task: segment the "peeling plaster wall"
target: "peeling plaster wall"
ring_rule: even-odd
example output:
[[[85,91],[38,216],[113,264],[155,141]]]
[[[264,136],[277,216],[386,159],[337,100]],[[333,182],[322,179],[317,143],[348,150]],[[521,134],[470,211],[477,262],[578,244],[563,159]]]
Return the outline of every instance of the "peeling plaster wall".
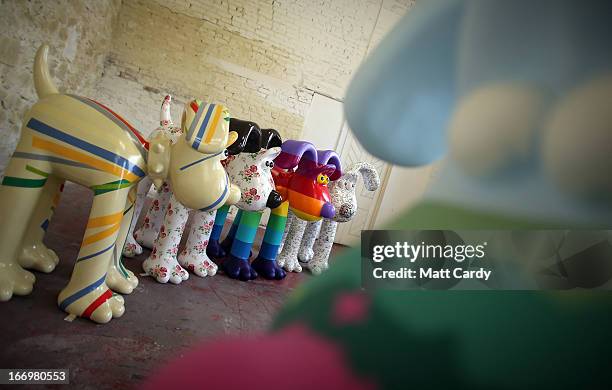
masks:
[[[103,0],[75,1],[67,0],[47,1],[1,0],[0,5],[0,175],[3,171],[18,141],[23,114],[37,101],[32,78],[32,66],[36,50],[44,41],[50,45],[49,67],[51,73],[59,90],[94,96],[94,89],[103,72],[104,62],[110,47],[113,22],[120,9],[120,0]]]

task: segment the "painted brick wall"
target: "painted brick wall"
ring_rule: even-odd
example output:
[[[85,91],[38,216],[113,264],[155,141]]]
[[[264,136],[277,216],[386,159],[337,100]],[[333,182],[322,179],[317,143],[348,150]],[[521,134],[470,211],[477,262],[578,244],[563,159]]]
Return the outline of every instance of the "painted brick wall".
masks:
[[[60,90],[95,96],[94,89],[102,74],[104,63],[110,47],[113,21],[120,8],[120,2],[115,0],[96,0],[82,1],[64,0],[44,1],[2,0],[0,4],[0,174],[4,171],[8,158],[12,153],[18,140],[23,115],[37,100],[32,77],[32,66],[35,53],[41,43],[46,42],[50,45],[51,51],[49,64],[51,73]]]

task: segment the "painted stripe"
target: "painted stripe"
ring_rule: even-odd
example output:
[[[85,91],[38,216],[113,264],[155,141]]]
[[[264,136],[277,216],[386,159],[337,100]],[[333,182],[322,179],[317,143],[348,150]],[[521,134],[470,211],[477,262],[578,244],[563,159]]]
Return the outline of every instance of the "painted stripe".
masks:
[[[86,318],[90,318],[90,317],[96,309],[104,303],[113,296],[113,294],[110,289],[108,289],[88,306],[83,312],[80,317]]]
[[[205,157],[188,164],[180,168],[180,170],[184,170],[191,167],[192,166],[209,159],[217,156],[223,153],[224,151],[211,155],[209,155]]]
[[[84,238],[81,247],[86,246],[102,240],[112,235],[119,230],[120,226],[120,224],[116,223],[118,224],[113,225],[107,229],[103,230],[103,231],[90,235]]]
[[[32,166],[28,165],[26,165],[25,169],[28,171],[43,177],[47,178],[49,175],[49,173],[47,173]]]
[[[216,128],[219,121],[220,115],[221,117],[222,110],[221,106],[215,106],[215,114],[213,118],[212,122],[206,131],[207,131],[206,137],[205,139],[205,143],[209,144],[216,131]]]
[[[276,245],[265,242],[264,241],[261,245],[260,250],[257,257],[272,261],[276,260],[279,248],[279,245]]]
[[[27,127],[42,134],[43,134],[69,144],[79,149],[84,150],[129,171],[139,177],[144,177],[145,173],[142,169],[125,158],[88,142],[75,137],[52,127],[32,117],[28,122]]]
[[[81,262],[79,261],[87,260],[102,254],[115,246],[115,242],[108,247],[92,254],[85,256],[82,257],[77,259],[76,262]]]
[[[121,180],[116,181],[100,185],[92,186],[91,188],[94,192],[95,195],[98,195],[128,187],[134,184],[122,178]]]
[[[19,187],[28,188],[38,188],[43,187],[47,180],[47,178],[39,179],[33,179],[21,178],[17,177],[5,176],[2,181],[2,185],[7,186]]]
[[[91,292],[104,283],[106,275],[105,273],[100,279],[80,290],[68,297],[63,301],[59,304],[60,309],[64,310],[71,304],[82,297]]]
[[[311,215],[315,217],[319,217],[321,212],[322,207],[324,203],[322,200],[311,197],[290,189],[289,191],[290,207],[292,211],[297,210],[302,213]]]
[[[123,212],[119,212],[113,214],[105,215],[100,217],[90,218],[86,227],[87,229],[91,228],[102,227],[121,222],[123,216]]]
[[[49,223],[49,219],[45,219],[41,225],[39,226],[43,229],[42,230],[46,232],[48,228]]]
[[[205,104],[200,104],[200,105],[192,122],[188,131],[186,135],[186,140],[191,140],[193,135],[193,133],[202,114],[205,106]]]
[[[280,206],[279,206],[276,208],[271,210],[271,214],[275,215],[284,216],[286,217],[288,213],[289,203],[288,201],[283,201]]]
[[[265,235],[266,237],[266,242],[270,243],[271,244],[279,244],[282,240],[284,229],[281,230],[268,225]]]
[[[137,181],[139,177],[119,166],[103,161],[99,160],[77,150],[57,144],[51,141],[48,141],[38,137],[34,136],[32,142],[33,147],[76,160],[90,165],[95,167],[101,171],[120,177],[125,177],[130,179],[133,181]]]
[[[192,146],[194,149],[198,150],[199,147],[203,136],[206,130],[207,125],[213,112],[215,108],[215,104],[210,104],[203,120],[198,130],[198,132],[194,138]]]
[[[231,255],[244,260],[248,260],[251,250],[252,246],[252,242],[244,242],[238,239],[235,239],[232,244],[231,251]]]
[[[91,99],[69,94],[69,96],[87,105],[100,113],[113,122],[125,132],[126,132],[131,139],[133,143],[139,150],[141,154],[145,159],[148,154],[148,150],[149,144],[139,132],[135,128],[119,115],[109,108],[102,104],[92,99]]]
[[[98,169],[86,164],[53,156],[22,152],[15,152],[13,155],[14,158],[21,158],[35,160],[44,161],[82,168],[97,170]]]
[[[134,203],[132,203],[123,213],[123,215],[125,215],[134,207]]]
[[[117,256],[117,251],[113,251],[113,262],[122,275],[127,279],[129,278],[129,276],[125,268],[120,260],[120,257]]]
[[[226,173],[226,182],[224,190],[220,197],[214,202],[210,205],[204,208],[201,208],[200,211],[209,211],[213,209],[220,203],[225,199],[226,194],[227,194],[230,183],[229,182],[229,178]]]

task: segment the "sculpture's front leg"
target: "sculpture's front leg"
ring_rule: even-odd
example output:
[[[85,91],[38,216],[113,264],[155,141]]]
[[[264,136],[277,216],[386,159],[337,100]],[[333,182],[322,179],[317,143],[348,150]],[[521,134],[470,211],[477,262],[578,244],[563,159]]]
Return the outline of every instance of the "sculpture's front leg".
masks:
[[[178,284],[189,277],[188,272],[180,266],[177,260],[178,247],[188,218],[188,209],[184,206],[172,195],[171,195],[164,219],[164,221],[160,228],[158,236],[154,243],[152,251],[150,255],[142,264],[143,270],[149,275],[153,277],[160,283],[166,283],[169,281],[174,284]]]
[[[301,219],[294,216],[293,220],[285,238],[282,250],[278,256],[278,260],[279,264],[283,264],[283,268],[287,271],[292,272],[301,272],[302,269],[298,261],[298,253],[301,241],[306,227],[307,221]]]
[[[137,187],[136,198],[133,208],[133,215],[131,219],[128,233],[122,253],[124,257],[133,257],[142,254],[142,248],[136,240],[134,236],[134,230],[145,202],[147,194],[150,189],[152,182],[149,177],[144,177]]]
[[[298,260],[305,263],[309,262],[314,256],[313,246],[319,234],[321,228],[322,220],[314,221],[308,222],[302,238],[301,243],[298,254]]]
[[[192,218],[192,223],[186,245],[184,249],[178,257],[178,262],[185,268],[201,277],[214,276],[217,271],[217,265],[211,261],[207,255],[207,248],[209,244],[209,240],[215,221],[216,211],[197,211]]]
[[[134,237],[139,244],[146,248],[153,249],[154,243],[158,236],[159,230],[164,220],[166,213],[166,209],[172,195],[170,187],[167,183],[164,183],[161,188],[156,194],[150,207],[145,216],[143,224],[134,234]]]
[[[322,222],[318,238],[315,241],[313,248],[314,254],[313,258],[307,263],[307,267],[313,274],[318,275],[320,274],[328,268],[328,261],[334,241],[338,223],[332,220],[326,219]]]

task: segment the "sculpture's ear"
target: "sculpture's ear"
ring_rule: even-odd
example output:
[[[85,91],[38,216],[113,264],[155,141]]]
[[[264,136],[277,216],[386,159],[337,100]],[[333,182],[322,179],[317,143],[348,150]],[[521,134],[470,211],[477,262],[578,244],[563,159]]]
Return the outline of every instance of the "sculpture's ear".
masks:
[[[230,118],[229,113],[223,104],[205,104],[198,100],[194,100],[186,104],[182,122],[182,129],[185,134],[185,139],[192,148],[200,152],[210,154],[217,153],[226,148],[229,136],[229,124]]]
[[[235,143],[237,140],[239,136],[239,134],[238,133],[234,131],[230,131],[228,135],[228,140],[226,146],[226,148]]]
[[[317,150],[317,160],[319,164],[324,165],[331,165],[335,166],[335,171],[329,175],[330,180],[333,181],[338,180],[342,175],[342,168],[341,164],[340,159],[336,152],[332,150]]]
[[[149,151],[147,161],[147,167],[148,175],[152,180],[156,188],[159,189],[167,177],[170,163],[171,149],[171,143],[170,139],[165,131],[161,130],[154,132],[149,142]]]
[[[381,183],[379,174],[371,164],[365,162],[361,162],[353,165],[348,173],[361,174],[363,179],[365,188],[369,191],[374,191],[379,188]]]
[[[277,130],[273,129],[262,129],[262,138],[261,147],[267,149],[274,147],[279,147],[283,144],[282,138]]]
[[[271,147],[273,148],[266,149],[262,149],[259,156],[258,155],[258,160],[261,161],[273,160],[278,156],[279,156],[281,152],[281,148],[279,147]]]
[[[287,140],[281,144],[281,154],[276,158],[275,163],[278,167],[285,169],[292,169],[301,164],[308,165],[317,165],[317,151],[311,143],[305,141],[291,140]]]

